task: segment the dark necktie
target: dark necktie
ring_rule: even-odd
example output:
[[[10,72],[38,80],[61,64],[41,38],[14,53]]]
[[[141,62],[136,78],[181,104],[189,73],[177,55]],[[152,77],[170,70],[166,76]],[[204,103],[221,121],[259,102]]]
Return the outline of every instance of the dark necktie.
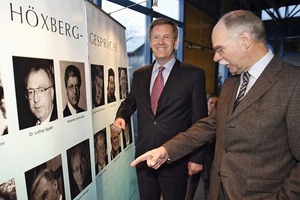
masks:
[[[154,82],[151,94],[151,107],[154,114],[156,114],[157,107],[159,98],[162,92],[164,85],[164,78],[162,74],[162,71],[165,69],[162,65],[161,67],[160,65],[158,74]]]
[[[238,95],[236,99],[235,100],[234,105],[234,109],[232,110],[236,110],[235,109],[240,102],[243,98],[245,94],[246,90],[249,80],[250,75],[249,72],[245,72],[243,75],[243,81],[241,87],[240,85],[240,90]]]

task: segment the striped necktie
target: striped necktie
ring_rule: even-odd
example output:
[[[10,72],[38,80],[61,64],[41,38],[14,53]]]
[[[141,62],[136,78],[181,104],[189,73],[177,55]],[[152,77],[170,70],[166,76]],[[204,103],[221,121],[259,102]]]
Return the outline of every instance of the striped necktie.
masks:
[[[234,107],[233,112],[237,106],[243,98],[245,94],[249,80],[250,75],[249,72],[245,72],[243,75],[243,81],[241,87],[240,85],[240,90],[238,95],[236,99],[235,98]]]

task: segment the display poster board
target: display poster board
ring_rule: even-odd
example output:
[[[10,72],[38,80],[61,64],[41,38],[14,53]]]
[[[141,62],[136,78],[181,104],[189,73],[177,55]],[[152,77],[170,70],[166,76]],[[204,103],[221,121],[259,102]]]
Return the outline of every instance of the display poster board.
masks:
[[[0,25],[2,31],[0,41],[1,62],[0,69],[0,156],[1,160],[0,169],[0,197],[10,196],[10,199],[91,199],[138,199],[138,192],[135,173],[135,169],[129,166],[134,156],[134,143],[132,136],[131,121],[122,133],[114,133],[111,129],[111,125],[114,121],[116,111],[129,89],[128,78],[128,71],[125,38],[125,29],[105,13],[87,1],[81,0],[25,0],[1,0],[0,5]]]
[[[92,90],[94,91],[92,97],[93,107],[92,111],[93,119],[93,126],[96,150],[97,150],[97,136],[99,139],[99,134],[104,134],[106,139],[105,145],[106,149],[107,165],[103,168],[96,169],[96,178],[98,199],[138,199],[138,193],[135,168],[130,167],[130,163],[134,158],[134,147],[132,121],[127,122],[125,130],[121,134],[115,133],[111,127],[114,121],[116,112],[120,104],[129,92],[129,84],[128,61],[126,49],[125,29],[108,15],[101,10],[97,9],[91,4],[87,4],[87,20],[89,56],[89,60],[91,69]],[[100,98],[100,92],[104,98]],[[97,92],[97,88],[102,90]],[[103,88],[98,86],[103,85]],[[118,152],[117,155],[113,152]]]

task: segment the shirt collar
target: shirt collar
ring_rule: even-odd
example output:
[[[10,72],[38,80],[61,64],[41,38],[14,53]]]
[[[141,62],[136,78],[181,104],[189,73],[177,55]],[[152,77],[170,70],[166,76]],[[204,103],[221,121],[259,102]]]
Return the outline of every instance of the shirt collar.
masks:
[[[76,109],[74,109],[74,108],[69,102],[68,100],[68,106],[70,111],[72,115],[75,114],[76,114]]]
[[[272,59],[274,56],[274,55],[270,49],[267,54],[264,56],[249,69],[249,72],[252,77],[256,79],[258,79],[258,78],[261,74],[268,64]]]
[[[166,69],[169,71],[171,71],[176,61],[175,57],[173,57],[173,58],[168,61],[168,62],[163,65],[165,68]],[[154,63],[153,72],[156,72],[161,65],[156,62]]]

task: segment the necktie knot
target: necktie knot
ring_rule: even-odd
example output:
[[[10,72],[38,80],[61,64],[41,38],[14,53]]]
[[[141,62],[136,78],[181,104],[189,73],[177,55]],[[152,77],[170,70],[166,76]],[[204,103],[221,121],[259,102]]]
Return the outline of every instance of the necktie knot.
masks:
[[[159,69],[159,73],[162,73],[163,69],[164,71],[164,66],[160,66]]]
[[[248,71],[244,73],[243,76],[243,84],[244,82],[248,83],[250,75],[250,73]]]
[[[250,74],[247,70],[247,72],[244,72],[243,77],[242,76],[243,80],[241,87],[240,85],[240,90],[238,95],[236,99],[235,98],[234,106],[234,110],[243,98],[245,95],[245,94],[249,80],[250,76]]]

